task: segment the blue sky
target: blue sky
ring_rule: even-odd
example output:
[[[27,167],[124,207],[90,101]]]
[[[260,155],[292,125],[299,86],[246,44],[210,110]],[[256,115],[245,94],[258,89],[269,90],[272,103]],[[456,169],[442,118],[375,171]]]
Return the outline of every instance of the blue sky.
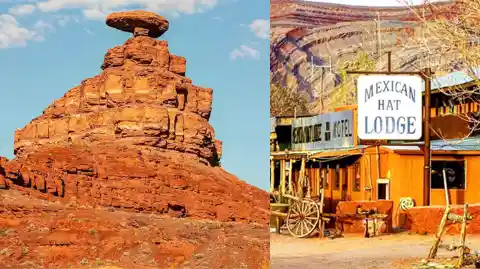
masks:
[[[211,122],[215,129],[217,138],[224,142],[222,163],[225,169],[242,179],[265,190],[269,184],[269,1],[247,0],[50,0],[33,1],[0,0],[0,72],[1,84],[0,113],[2,117],[0,132],[0,155],[13,158],[13,136],[15,128],[21,128],[41,113],[51,102],[82,81],[99,73],[105,52],[110,48],[122,43],[132,35],[105,26],[105,14],[116,10],[139,9],[153,11],[166,17],[170,22],[170,30],[159,39],[168,40],[171,53],[187,57],[187,75],[196,85],[213,88],[214,94]]]

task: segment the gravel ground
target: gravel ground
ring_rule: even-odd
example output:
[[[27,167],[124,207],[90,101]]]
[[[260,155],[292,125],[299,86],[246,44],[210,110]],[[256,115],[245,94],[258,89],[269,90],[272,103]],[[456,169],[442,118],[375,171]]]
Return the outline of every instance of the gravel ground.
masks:
[[[411,268],[427,257],[431,245],[434,240],[434,235],[412,235],[405,233],[400,234],[387,235],[370,238],[365,238],[357,236],[351,236],[343,238],[331,239],[321,239],[315,238],[303,239],[299,239],[284,235],[271,234],[271,241],[270,245],[271,257],[271,268],[274,269],[300,268],[305,269],[313,268],[317,269],[321,268],[330,269],[348,269],[352,268],[359,269],[402,269]],[[480,236],[467,236],[467,245],[473,250],[480,250]],[[458,252],[450,252],[443,248],[438,251],[438,258],[453,258]],[[459,242],[459,235],[455,236],[445,236],[443,243],[447,245],[453,241]],[[455,263],[454,259],[449,263]]]

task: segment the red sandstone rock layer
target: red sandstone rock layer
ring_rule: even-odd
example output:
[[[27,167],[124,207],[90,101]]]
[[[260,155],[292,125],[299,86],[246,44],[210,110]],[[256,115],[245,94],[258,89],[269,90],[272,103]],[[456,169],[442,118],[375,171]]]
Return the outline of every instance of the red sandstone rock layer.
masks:
[[[99,143],[104,144],[109,143],[178,151],[194,155],[205,161],[216,163],[221,155],[215,145],[221,142],[214,139],[214,130],[208,122],[212,106],[212,89],[195,86],[185,75],[185,58],[169,54],[167,42],[144,36],[138,36],[127,40],[124,45],[112,48],[106,54],[102,66],[103,72],[95,77],[84,80],[80,85],[72,89],[46,109],[43,114],[15,133],[15,154],[20,156],[49,145],[55,146],[68,145],[83,145],[92,146]]]
[[[269,233],[265,226],[240,223],[221,223],[217,221],[169,218],[153,214],[144,214],[104,208],[91,208],[87,206],[76,207],[75,203],[64,204],[33,199],[15,191],[3,191],[0,195],[0,247],[1,251],[0,268],[19,269],[45,268],[56,269],[74,268],[79,269],[136,269],[181,268],[211,269],[220,268],[243,268],[258,269],[269,268]]]
[[[74,200],[84,204],[130,209],[136,211],[148,211],[180,217],[192,217],[225,221],[233,221],[267,223],[267,215],[263,209],[268,206],[265,192],[245,183],[218,167],[210,167],[177,152],[162,152],[146,148],[142,149],[129,146],[96,145],[95,147],[76,146],[62,147],[45,147],[30,154],[19,157],[5,165],[7,181],[11,182],[9,186],[22,189],[26,187],[31,190],[31,194],[40,198],[67,200]]]
[[[159,37],[168,30],[169,24],[167,20],[163,17],[154,13],[145,11],[127,11],[125,12],[121,12],[113,13],[108,16],[106,20],[107,25],[120,30],[133,33],[135,36],[140,35],[150,36],[155,38]]]
[[[101,74],[83,81],[49,106],[43,114],[15,133],[15,159],[3,165],[7,186],[30,192],[34,195],[50,199],[75,200],[88,204],[172,214],[182,217],[188,216],[226,221],[235,221],[267,223],[268,197],[266,193],[239,180],[218,167],[221,151],[221,141],[215,140],[213,127],[208,122],[212,106],[212,89],[195,86],[186,76],[186,59],[169,53],[167,42],[157,40],[144,31],[137,31],[133,24],[136,35],[121,46],[114,47],[106,53]],[[117,15],[116,20],[121,21]]]
[[[418,17],[412,11],[411,7],[401,6],[369,6],[347,5],[331,3],[306,1],[286,0],[271,0],[271,10],[270,15],[272,26],[286,25],[311,27],[345,22],[364,21],[371,21],[377,18],[377,12],[383,20],[418,21]],[[437,17],[450,16],[460,9],[461,11],[460,3],[453,1],[443,1],[425,7],[420,5],[412,7],[418,14],[422,14],[424,9],[426,18]]]

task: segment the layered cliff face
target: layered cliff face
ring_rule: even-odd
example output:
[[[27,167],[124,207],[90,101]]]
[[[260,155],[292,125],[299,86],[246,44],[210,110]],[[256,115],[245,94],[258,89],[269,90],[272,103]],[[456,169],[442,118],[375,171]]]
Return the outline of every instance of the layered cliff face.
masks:
[[[419,18],[412,10],[412,9],[418,14],[422,14],[427,18],[448,17],[460,10],[459,4],[452,1],[441,1],[427,7],[417,6],[410,7],[400,6],[387,6],[379,7],[371,6],[345,5],[330,3],[316,2],[297,0],[271,0],[271,19],[272,27],[277,27],[282,26],[287,27],[298,26],[315,27],[344,22],[350,22],[374,20],[379,16],[382,20],[391,21],[415,21]],[[408,2],[400,0],[399,3]]]
[[[439,74],[443,71],[447,72],[453,69],[458,58],[453,55],[444,55],[442,61],[435,57],[436,50],[441,46],[430,41],[422,33],[422,28],[417,16],[407,7],[359,7],[316,2],[273,0],[271,11],[271,73],[273,82],[283,86],[290,86],[306,94],[312,105],[312,113],[321,113],[332,109],[335,104],[331,103],[334,88],[343,82],[341,72],[345,63],[357,60],[361,51],[367,53],[376,64],[376,70],[387,70],[387,62],[386,51],[392,51],[392,71],[417,71],[422,68],[431,67]],[[426,8],[416,7],[422,11],[427,19],[456,17],[459,7],[455,2],[440,2],[434,6]],[[425,40],[428,44],[430,52],[426,50],[424,45],[420,45],[412,40]],[[377,11],[380,18],[379,30],[377,28]],[[377,53],[378,44],[381,44],[380,54]],[[323,70],[317,66],[324,66]]]
[[[213,164],[217,163],[220,156],[221,142],[214,139],[214,130],[208,122],[212,106],[212,89],[195,86],[189,78],[185,77],[186,67],[186,58],[170,54],[168,48],[168,43],[148,36],[139,35],[128,40],[121,46],[114,47],[107,52],[102,66],[103,72],[95,77],[84,80],[80,85],[70,90],[61,98],[52,103],[41,115],[15,134],[15,155],[22,156],[45,146],[88,145],[92,147],[97,143],[156,148],[182,152],[194,155]]]
[[[7,186],[25,191],[42,198],[79,201],[84,204],[106,206],[170,214],[181,217],[194,217],[232,221],[267,223],[268,197],[266,193],[237,179],[218,166],[222,143],[214,138],[214,130],[208,122],[212,107],[212,89],[195,86],[186,76],[186,58],[170,54],[167,42],[155,39],[168,29],[168,23],[164,18],[152,13],[138,11],[113,14],[107,18],[107,25],[135,34],[133,38],[107,52],[102,66],[103,72],[95,77],[87,79],[50,105],[43,114],[15,133],[15,159],[4,165]]]

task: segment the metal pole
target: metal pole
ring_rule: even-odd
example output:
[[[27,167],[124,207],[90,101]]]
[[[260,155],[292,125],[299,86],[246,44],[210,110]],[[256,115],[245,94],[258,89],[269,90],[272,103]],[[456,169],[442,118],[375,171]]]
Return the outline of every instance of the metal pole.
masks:
[[[430,124],[430,105],[431,99],[430,101],[431,89],[431,77],[432,75],[431,68],[427,68],[424,70],[425,90],[425,111],[424,134],[424,147],[425,145],[424,152],[424,205],[427,206],[430,204],[430,192],[431,170],[430,165],[431,161]]]
[[[392,67],[391,64],[391,51],[388,51],[388,72],[391,72]]]
[[[376,28],[377,44],[376,48],[377,50],[377,54],[379,58],[380,56],[380,48],[381,44],[380,33],[380,15],[378,11],[377,13],[377,17],[378,18],[374,19],[376,23]]]
[[[324,110],[324,98],[325,100],[324,95],[324,74],[323,69],[322,67],[321,82],[321,94],[320,98],[321,102],[321,107],[322,113],[326,112]]]

